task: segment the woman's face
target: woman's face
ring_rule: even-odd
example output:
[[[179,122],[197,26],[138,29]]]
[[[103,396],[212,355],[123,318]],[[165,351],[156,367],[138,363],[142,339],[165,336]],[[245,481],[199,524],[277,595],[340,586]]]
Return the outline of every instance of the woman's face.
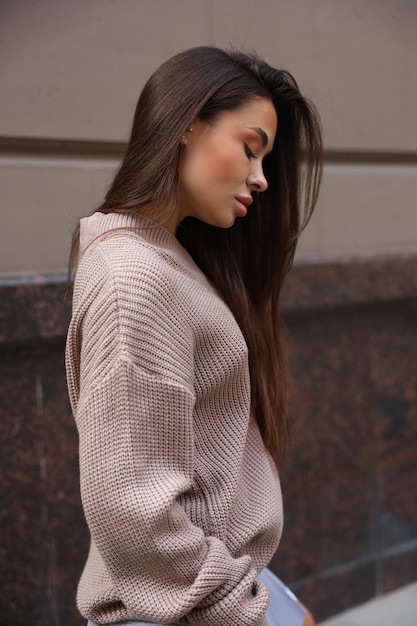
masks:
[[[184,146],[180,169],[179,221],[189,216],[195,217],[210,225],[226,228],[233,226],[236,217],[245,217],[248,205],[252,203],[252,191],[266,191],[267,183],[263,173],[262,160],[272,148],[277,128],[277,118],[274,106],[267,98],[256,98],[238,109],[222,112],[212,124],[197,119],[183,141]]]

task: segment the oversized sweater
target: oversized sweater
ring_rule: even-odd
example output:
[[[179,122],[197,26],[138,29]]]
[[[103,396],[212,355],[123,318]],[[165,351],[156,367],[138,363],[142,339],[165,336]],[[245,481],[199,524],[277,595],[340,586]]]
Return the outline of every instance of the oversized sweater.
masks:
[[[66,359],[69,394],[79,434],[80,485],[82,501],[91,536],[90,552],[78,587],[77,604],[82,616],[101,623],[132,619],[206,626],[263,626],[270,593],[256,578],[277,549],[282,527],[282,503],[278,477],[251,410],[247,345],[233,315],[186,250],[170,232],[141,216],[97,213],[81,221],[80,258],[74,287],[73,314],[68,333]]]

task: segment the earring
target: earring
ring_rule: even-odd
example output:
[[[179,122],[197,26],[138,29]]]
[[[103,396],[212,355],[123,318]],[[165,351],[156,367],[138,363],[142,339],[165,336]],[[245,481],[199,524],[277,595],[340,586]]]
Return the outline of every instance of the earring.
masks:
[[[184,146],[187,142],[187,134],[193,131],[193,127],[191,125],[188,130],[181,138],[181,142]]]

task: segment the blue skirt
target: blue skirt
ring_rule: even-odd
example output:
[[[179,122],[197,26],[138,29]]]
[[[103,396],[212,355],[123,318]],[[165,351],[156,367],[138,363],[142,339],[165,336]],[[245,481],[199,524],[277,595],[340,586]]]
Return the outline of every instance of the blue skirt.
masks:
[[[268,626],[302,626],[306,612],[299,604],[296,597],[282,581],[269,569],[265,568],[258,576],[258,580],[262,581],[268,588],[270,592],[270,602],[266,614]],[[174,624],[163,625],[159,623],[144,621],[125,621],[109,624],[106,626],[178,626]],[[89,620],[87,626],[101,626],[101,625]]]

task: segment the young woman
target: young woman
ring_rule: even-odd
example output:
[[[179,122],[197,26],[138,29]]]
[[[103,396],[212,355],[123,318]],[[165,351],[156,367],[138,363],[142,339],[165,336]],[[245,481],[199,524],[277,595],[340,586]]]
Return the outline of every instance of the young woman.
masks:
[[[126,155],[100,209],[82,221],[73,243],[72,269],[75,274],[73,313],[67,340],[67,371],[70,397],[80,439],[80,468],[82,500],[92,542],[77,594],[79,611],[94,624],[112,624],[121,622],[223,626],[262,626],[279,619],[280,604],[266,615],[278,597],[270,573],[262,572],[278,547],[282,526],[282,503],[277,469],[282,466],[287,440],[285,381],[278,313],[280,290],[293,259],[298,237],[315,204],[320,183],[322,151],[320,127],[314,107],[302,96],[292,75],[273,68],[252,55],[200,46],[177,55],[161,66],[145,85],[138,103]]]

